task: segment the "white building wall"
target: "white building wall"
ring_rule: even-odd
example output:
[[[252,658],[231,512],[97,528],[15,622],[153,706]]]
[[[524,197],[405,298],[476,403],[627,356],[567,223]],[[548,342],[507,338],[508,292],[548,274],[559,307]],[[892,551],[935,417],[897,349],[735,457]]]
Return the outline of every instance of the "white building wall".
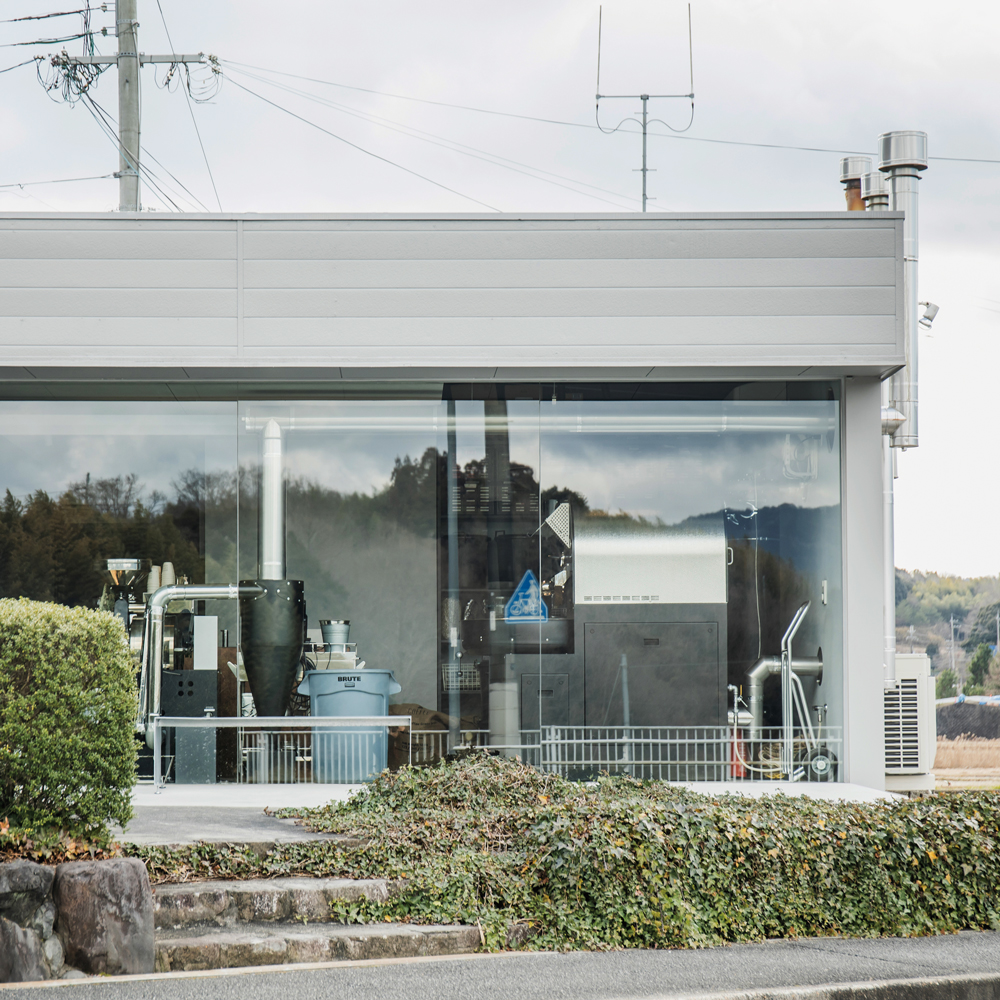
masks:
[[[845,417],[843,536],[845,615],[845,730],[846,780],[873,788],[885,789],[882,639],[882,592],[881,451],[880,382],[872,378],[850,378],[846,380]]]
[[[809,215],[336,217],[86,216],[0,216],[0,378],[60,377],[96,365],[129,371],[174,368],[176,377],[232,377],[239,372],[321,372],[324,378],[393,377],[394,373],[476,377],[608,377],[610,365],[618,377],[827,377],[838,373],[876,374],[902,362],[901,219],[894,213],[829,213]]]

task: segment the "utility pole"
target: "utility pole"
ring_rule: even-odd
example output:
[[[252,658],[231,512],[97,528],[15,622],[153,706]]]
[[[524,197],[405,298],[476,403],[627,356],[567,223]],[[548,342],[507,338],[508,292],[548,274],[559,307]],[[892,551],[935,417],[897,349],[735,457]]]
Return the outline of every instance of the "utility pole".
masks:
[[[111,56],[69,56],[65,51],[51,58],[52,66],[67,68],[76,65],[116,65],[118,70],[118,85],[119,169],[116,174],[119,180],[120,199],[119,210],[125,212],[140,212],[140,149],[141,119],[140,70],[142,65],[153,63],[175,64],[206,63],[213,61],[203,53],[192,55],[177,54],[147,55],[139,51],[138,40],[137,0],[117,0],[114,4],[115,32],[118,38],[118,54]]]
[[[693,122],[694,108],[693,65],[693,53],[691,29],[691,9],[688,3],[690,92],[685,94],[658,94],[620,95],[600,94],[600,63],[602,20],[602,8],[599,8],[599,39],[597,65],[597,86],[596,99],[598,113],[600,100],[617,99],[640,100],[642,104],[641,116],[642,136],[642,165],[638,171],[642,176],[642,211],[647,212],[647,179],[647,175],[650,171],[647,165],[648,100],[653,99],[671,99],[682,98],[691,100],[691,113]],[[686,129],[673,131],[686,131]]]
[[[951,639],[950,645],[951,667],[952,673],[955,678],[956,688],[956,694],[961,693],[961,685],[959,684],[955,666],[955,623],[954,614],[950,615]]]
[[[136,19],[137,9],[136,0],[117,0],[115,7],[115,28],[118,38],[119,139],[120,151],[119,176],[120,200],[119,211],[140,211],[139,188],[140,122],[139,62],[137,33],[138,23]]]

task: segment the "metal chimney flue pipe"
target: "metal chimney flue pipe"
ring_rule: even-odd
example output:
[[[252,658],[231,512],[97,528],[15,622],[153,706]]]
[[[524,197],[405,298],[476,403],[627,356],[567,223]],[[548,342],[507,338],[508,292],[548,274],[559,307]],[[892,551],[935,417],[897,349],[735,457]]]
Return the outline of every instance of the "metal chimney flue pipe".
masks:
[[[281,428],[274,418],[268,420],[263,432],[263,448],[259,504],[260,580],[283,580],[285,576],[284,478]]]
[[[879,170],[887,175],[889,181],[890,209],[904,212],[903,237],[904,279],[905,367],[892,378],[891,402],[906,420],[892,438],[892,447],[913,448],[919,445],[918,335],[918,185],[920,174],[927,166],[927,134],[920,131],[895,131],[879,135]]]
[[[871,157],[857,156],[849,156],[841,159],[840,170],[840,180],[843,185],[848,211],[864,211],[866,206],[861,194],[861,187],[862,177],[871,171],[872,167]]]
[[[889,211],[889,191],[885,176],[879,171],[865,173],[861,178],[861,197],[868,211]]]

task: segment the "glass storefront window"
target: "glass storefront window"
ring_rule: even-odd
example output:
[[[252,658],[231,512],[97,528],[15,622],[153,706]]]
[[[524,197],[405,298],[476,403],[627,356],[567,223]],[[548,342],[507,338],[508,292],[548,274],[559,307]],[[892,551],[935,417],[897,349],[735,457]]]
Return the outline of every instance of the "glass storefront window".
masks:
[[[1,402],[0,466],[7,492],[0,521],[0,594],[95,606],[103,600],[108,558],[135,557],[197,584],[284,578],[303,581],[308,631],[303,670],[333,665],[319,622],[350,621],[349,641],[366,668],[391,670],[401,689],[391,702],[440,735],[439,750],[458,741],[483,745],[585,778],[605,768],[668,778],[774,777],[762,728],[782,725],[780,680],[768,667],[798,607],[809,601],[792,653],[806,664],[796,682],[796,729],[811,729],[814,743],[843,726],[840,404],[837,383],[653,386],[452,386],[402,399],[385,387],[363,387],[337,398],[206,402]],[[191,615],[215,615],[235,659],[239,603],[208,600],[191,606]],[[709,747],[731,724],[748,735],[746,744]],[[267,462],[279,470],[280,510],[267,492]],[[189,667],[180,637],[170,666]],[[280,555],[267,532],[280,523]]]

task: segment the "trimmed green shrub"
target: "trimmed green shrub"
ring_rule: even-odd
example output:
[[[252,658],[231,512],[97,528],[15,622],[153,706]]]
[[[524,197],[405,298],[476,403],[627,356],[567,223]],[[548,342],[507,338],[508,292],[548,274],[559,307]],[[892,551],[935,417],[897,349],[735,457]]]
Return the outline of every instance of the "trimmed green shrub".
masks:
[[[292,875],[406,879],[399,892],[387,901],[339,900],[330,904],[334,919],[355,923],[402,921],[479,924],[488,949],[521,946],[562,949],[695,946],[801,936],[905,936],[1000,927],[1000,793],[986,792],[868,803],[827,801],[777,795],[752,798],[736,794],[708,797],[663,783],[608,777],[586,787],[505,759],[477,753],[459,762],[384,774],[345,802],[301,813],[312,828],[354,836],[356,846],[332,841],[281,845],[261,859],[249,849],[203,845],[176,849],[130,848],[145,859],[152,881]]]
[[[135,745],[133,727],[136,704],[134,669],[122,622],[110,613],[20,599],[0,599],[0,817],[21,830],[59,831],[98,842],[107,841],[109,821],[126,824],[132,815],[131,792],[135,782]]]

